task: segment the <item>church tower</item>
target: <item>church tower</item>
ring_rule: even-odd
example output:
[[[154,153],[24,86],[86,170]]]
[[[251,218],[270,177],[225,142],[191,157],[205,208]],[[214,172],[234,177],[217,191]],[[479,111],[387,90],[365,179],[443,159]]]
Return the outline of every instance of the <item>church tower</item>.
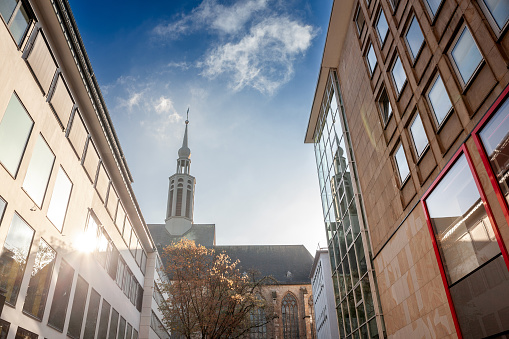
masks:
[[[192,227],[193,223],[194,196],[195,182],[195,178],[190,175],[191,152],[188,146],[188,129],[189,119],[185,120],[185,131],[182,146],[178,152],[178,156],[176,173],[169,178],[169,188],[165,226],[168,232],[174,236],[180,236],[187,232]]]

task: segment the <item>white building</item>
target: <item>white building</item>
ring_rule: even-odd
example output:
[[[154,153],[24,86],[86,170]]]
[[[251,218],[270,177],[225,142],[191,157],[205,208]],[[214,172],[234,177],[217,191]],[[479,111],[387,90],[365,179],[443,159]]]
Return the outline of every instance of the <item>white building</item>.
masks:
[[[317,339],[322,339],[339,338],[337,317],[335,313],[334,286],[333,286],[331,268],[329,254],[327,249],[321,249],[316,251],[313,266],[311,272],[311,277],[313,301],[315,316],[315,324],[317,336]]]
[[[26,1],[0,0],[0,272],[0,292],[5,298],[5,306],[0,308],[0,339],[29,338],[117,338],[128,339],[170,337],[157,328],[159,314],[153,297],[157,252],[131,187],[132,179],[67,0],[32,0]]]

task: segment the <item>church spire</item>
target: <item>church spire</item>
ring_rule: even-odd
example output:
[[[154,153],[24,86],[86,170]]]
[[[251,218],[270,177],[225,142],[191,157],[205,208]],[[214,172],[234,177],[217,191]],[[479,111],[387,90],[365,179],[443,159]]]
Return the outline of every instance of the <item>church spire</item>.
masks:
[[[189,109],[188,107],[187,114],[187,115],[185,123],[185,131],[183,139],[182,147],[179,149],[178,154],[179,157],[177,161],[177,173],[180,173],[189,174],[190,168],[190,161],[191,151],[188,146],[188,126],[189,122],[188,117]]]

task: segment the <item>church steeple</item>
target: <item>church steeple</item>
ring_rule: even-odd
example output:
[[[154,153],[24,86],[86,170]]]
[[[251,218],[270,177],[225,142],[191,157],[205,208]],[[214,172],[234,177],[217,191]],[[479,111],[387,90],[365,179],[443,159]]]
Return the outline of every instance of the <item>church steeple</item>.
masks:
[[[190,175],[191,151],[188,146],[188,126],[189,122],[188,117],[189,110],[188,108],[185,124],[185,130],[182,145],[178,152],[177,167],[176,173],[169,178],[169,189],[167,207],[167,213],[165,222],[168,232],[173,235],[182,235],[190,229],[193,223],[194,196],[195,178]]]

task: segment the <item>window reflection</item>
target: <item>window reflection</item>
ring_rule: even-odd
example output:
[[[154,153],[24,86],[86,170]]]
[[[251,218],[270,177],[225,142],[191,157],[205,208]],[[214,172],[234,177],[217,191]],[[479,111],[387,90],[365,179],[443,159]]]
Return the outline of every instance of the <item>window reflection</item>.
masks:
[[[382,9],[379,14],[377,24],[376,26],[380,43],[383,45],[386,39],[388,32],[388,24],[383,11]]]
[[[56,180],[51,198],[47,214],[48,218],[59,231],[62,231],[64,221],[70,197],[72,187],[72,183],[69,179],[61,167],[59,169]]]
[[[54,163],[55,157],[48,145],[41,135],[39,135],[31,158],[23,184],[23,188],[36,204],[41,207]]]
[[[410,172],[404,150],[402,144],[400,144],[396,152],[395,153],[394,157],[398,170],[399,177],[401,183],[405,182],[406,178],[409,176]]]
[[[441,124],[452,108],[452,104],[446,90],[443,82],[439,74],[428,94],[428,98],[431,104],[433,112],[437,121],[438,125],[442,125]]]
[[[377,60],[373,47],[374,46],[370,43],[368,50],[367,56],[366,56],[368,63],[371,75],[374,71],[377,63]]]
[[[416,58],[424,42],[424,37],[418,22],[415,16],[413,17],[408,30],[405,36],[409,49],[413,59]]]
[[[398,55],[396,58],[395,62],[392,69],[392,75],[396,88],[398,94],[400,94],[407,79],[406,76],[401,60]]]
[[[431,11],[432,16],[435,16],[442,1],[443,0],[426,0],[426,2],[430,11]]]
[[[479,65],[483,59],[471,34],[467,27],[465,26],[456,44],[451,53],[454,61],[459,71],[463,81],[466,84],[470,79]]]
[[[500,30],[505,26],[509,18],[509,3],[505,0],[483,0],[489,11],[495,21],[497,25]]]
[[[419,113],[417,113],[415,118],[410,127],[410,131],[414,144],[417,155],[419,157],[422,155],[425,149],[428,144],[428,141],[421,118],[420,117]]]

